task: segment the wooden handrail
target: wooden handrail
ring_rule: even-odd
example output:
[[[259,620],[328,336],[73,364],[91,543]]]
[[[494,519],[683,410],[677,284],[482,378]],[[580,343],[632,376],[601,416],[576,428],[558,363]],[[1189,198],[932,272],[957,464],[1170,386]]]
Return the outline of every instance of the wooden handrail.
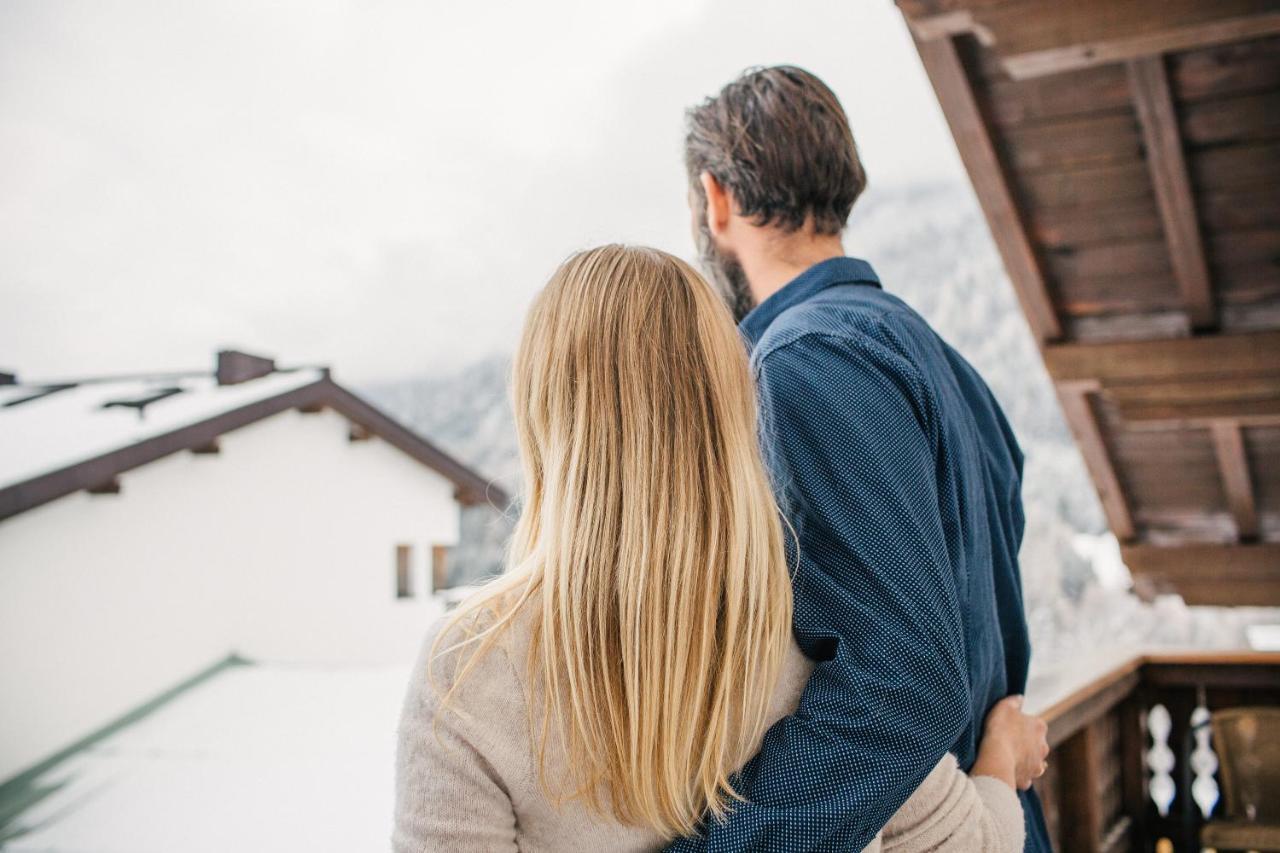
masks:
[[[1076,853],[1112,853],[1132,849],[1147,849],[1157,839],[1173,839],[1175,850],[1198,850],[1198,831],[1203,819],[1189,795],[1192,777],[1189,762],[1192,711],[1200,705],[1215,709],[1253,703],[1280,705],[1280,652],[1213,651],[1209,652],[1158,652],[1132,655],[1039,712],[1049,725],[1050,772],[1037,782],[1056,847]],[[1155,703],[1165,705],[1171,716],[1173,729],[1163,740],[1176,754],[1174,777],[1178,794],[1169,813],[1159,813],[1147,793],[1148,770],[1143,757],[1148,747],[1145,717]]]
[[[1049,706],[1039,714],[1049,726],[1048,738],[1051,747],[1055,748],[1084,727],[1116,706],[1137,687],[1140,677],[1139,672],[1146,660],[1145,656],[1137,655],[1118,665]]]
[[[1163,667],[1254,667],[1267,666],[1280,667],[1280,652],[1232,651],[1180,651],[1137,654],[1105,672],[1038,713],[1049,724],[1049,740],[1051,747],[1056,747],[1089,724],[1120,704],[1142,681],[1145,669]],[[1167,681],[1169,676],[1157,676],[1157,680]],[[1219,673],[1219,679],[1227,673]]]

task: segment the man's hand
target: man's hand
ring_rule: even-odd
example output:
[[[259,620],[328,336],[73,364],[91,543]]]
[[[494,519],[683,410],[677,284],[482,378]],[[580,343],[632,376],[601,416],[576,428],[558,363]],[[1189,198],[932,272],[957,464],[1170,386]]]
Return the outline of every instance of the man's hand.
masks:
[[[971,771],[973,775],[993,776],[1020,790],[1027,790],[1047,769],[1047,757],[1050,750],[1047,740],[1047,725],[1042,719],[1022,713],[1022,696],[1009,696],[997,703],[988,714],[984,727],[984,733],[977,759]]]

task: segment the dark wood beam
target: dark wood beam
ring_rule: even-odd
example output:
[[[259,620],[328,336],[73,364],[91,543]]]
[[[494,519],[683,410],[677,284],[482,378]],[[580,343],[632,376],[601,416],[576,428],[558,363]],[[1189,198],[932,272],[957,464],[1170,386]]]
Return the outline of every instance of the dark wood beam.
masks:
[[[1037,342],[1041,344],[1062,338],[1062,329],[1047,288],[1043,272],[972,89],[968,75],[949,36],[930,40],[916,40],[917,48],[937,96],[1022,308]]]
[[[1085,853],[1100,853],[1104,821],[1099,780],[1102,774],[1101,755],[1102,747],[1096,721],[1085,727],[1059,747],[1054,758],[1059,765],[1060,805],[1059,823],[1063,849]]]
[[[1129,425],[1138,428],[1183,428],[1187,427],[1210,428],[1217,422],[1231,421],[1243,427],[1280,427],[1280,401],[1226,401],[1176,406],[1125,406],[1118,409],[1120,417]]]
[[[1181,135],[1162,55],[1134,59],[1128,63],[1129,80],[1145,146],[1146,160],[1162,222],[1171,265],[1193,328],[1204,329],[1216,325],[1216,311],[1197,213],[1184,159]]]
[[[1098,38],[1071,45],[1003,56],[1003,66],[1012,78],[1021,79],[1059,73],[1136,58],[1223,44],[1280,33],[1280,12],[1265,12],[1258,14],[1207,20],[1112,37],[1099,34]],[[1141,3],[1113,3],[1114,6],[1149,7],[1152,16],[1148,21],[1159,21],[1161,3],[1149,1]],[[1207,16],[1213,14],[1215,4],[1199,2]],[[1058,3],[1059,8],[1076,10],[1077,2],[1068,4]]]
[[[331,408],[455,483],[457,499],[467,505],[487,503],[504,510],[510,499],[503,490],[368,403],[326,378],[246,405],[70,466],[0,489],[0,521],[73,492],[99,489],[121,474],[174,453],[206,445],[226,433],[286,410],[319,411]]]
[[[1103,395],[1126,422],[1173,422],[1208,426],[1211,422],[1225,419],[1248,425],[1280,422],[1280,371],[1273,375],[1235,377],[1113,385],[1104,389]]]
[[[904,15],[913,20],[920,20],[935,16],[953,14],[959,12],[970,12],[975,9],[1001,5],[1009,0],[894,0]]]
[[[972,32],[993,49],[1007,72],[1016,79],[1048,75],[1154,55],[1262,37],[1280,32],[1280,10],[1274,0],[1130,0],[1119,2],[1112,0],[1000,0],[897,0],[917,37],[948,37],[961,32]]]
[[[1247,690],[1280,689],[1280,652],[1242,650],[1234,651],[1221,650],[1196,652],[1160,652],[1147,655],[1141,668],[1142,685],[1157,688],[1196,688],[1211,683],[1218,689]]]
[[[1244,541],[1255,539],[1259,532],[1257,512],[1248,459],[1242,430],[1238,423],[1221,420],[1213,425],[1212,432],[1216,454],[1225,492],[1236,524],[1238,539]]]
[[[86,492],[92,495],[119,495],[122,489],[121,483],[118,477],[111,477],[111,478],[101,481],[87,487]]]
[[[1280,330],[1256,333],[1204,336],[1174,339],[1055,345],[1045,348],[1044,357],[1050,374],[1059,382],[1094,381],[1107,385],[1112,383],[1170,381],[1251,376],[1273,376],[1280,373]]]
[[[190,449],[192,453],[198,455],[216,455],[220,453],[220,443],[218,438],[215,438],[206,443],[195,446]]]
[[[1088,385],[1060,385],[1057,390],[1065,419],[1072,432],[1095,486],[1112,531],[1121,542],[1132,540],[1136,534],[1131,512],[1098,422]]]
[[[1243,545],[1194,544],[1173,546],[1133,545],[1122,548],[1122,558],[1131,571],[1139,591],[1176,592],[1190,605],[1241,606],[1280,606],[1280,542]]]

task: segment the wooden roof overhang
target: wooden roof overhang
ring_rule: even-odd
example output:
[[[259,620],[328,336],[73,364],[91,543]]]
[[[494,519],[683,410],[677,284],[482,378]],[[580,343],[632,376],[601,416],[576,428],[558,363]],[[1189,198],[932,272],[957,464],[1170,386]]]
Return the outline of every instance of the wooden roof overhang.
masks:
[[[907,22],[1114,532],[1140,591],[1173,590],[1194,604],[1280,605],[1280,0],[896,0]]]

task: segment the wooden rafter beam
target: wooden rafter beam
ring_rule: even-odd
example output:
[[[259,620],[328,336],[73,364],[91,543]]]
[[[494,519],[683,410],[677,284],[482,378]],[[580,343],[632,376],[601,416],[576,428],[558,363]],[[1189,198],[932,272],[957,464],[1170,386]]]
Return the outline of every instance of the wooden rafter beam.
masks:
[[[1147,165],[1151,178],[1168,248],[1172,270],[1193,328],[1208,328],[1216,325],[1216,311],[1198,218],[1183,153],[1182,140],[1163,58],[1158,55],[1131,60],[1128,65],[1130,86],[1144,141]]]
[[[86,492],[92,495],[117,495],[121,493],[122,487],[119,477],[112,477],[87,487]]]
[[[1259,531],[1256,504],[1248,458],[1245,447],[1243,432],[1239,424],[1231,421],[1221,421],[1213,424],[1212,431],[1215,450],[1226,496],[1236,523],[1238,539],[1244,541],[1255,539]]]
[[[1091,392],[1086,384],[1058,386],[1058,394],[1064,416],[1080,449],[1087,468],[1098,491],[1100,500],[1112,531],[1121,542],[1132,540],[1136,533],[1131,511],[1093,408]]]
[[[1192,544],[1177,546],[1136,545],[1122,548],[1122,558],[1131,571],[1140,590],[1178,592],[1188,604],[1222,606],[1280,606],[1280,543],[1243,545]]]
[[[1047,288],[1043,272],[972,89],[969,77],[950,36],[916,42],[922,61],[934,88],[1023,310],[1038,343],[1042,344],[1062,338],[1062,329]]]
[[[1210,428],[1217,422],[1230,421],[1244,427],[1271,427],[1280,426],[1280,400],[1255,401],[1241,400],[1237,401],[1208,401],[1204,403],[1173,406],[1123,405],[1118,407],[1118,412],[1122,420],[1141,428],[1163,428],[1172,426]]]
[[[946,38],[966,31],[974,34],[995,53],[1010,76],[1019,80],[1173,52],[1216,45],[1280,33],[1280,8],[1274,0],[1127,0],[1118,3],[1113,0],[1001,0],[896,0],[917,38]]]
[[[1003,66],[1013,78],[1022,79],[1074,70],[1141,57],[1215,45],[1280,33],[1280,13],[1273,12],[1227,18],[1153,30],[1123,37],[1104,38],[1061,47],[1004,56]],[[1214,4],[1203,3],[1210,10]]]
[[[1198,379],[1212,380],[1248,376],[1273,376],[1280,373],[1280,330],[1254,333],[1204,336],[1174,339],[1055,345],[1045,348],[1044,357],[1050,374],[1059,382],[1095,381],[1107,385],[1115,383],[1171,381]]]
[[[1111,385],[1102,394],[1117,410],[1124,421],[1137,423],[1171,421],[1203,425],[1211,421],[1230,420],[1243,425],[1261,425],[1280,422],[1280,370],[1271,375],[1228,377]]]

